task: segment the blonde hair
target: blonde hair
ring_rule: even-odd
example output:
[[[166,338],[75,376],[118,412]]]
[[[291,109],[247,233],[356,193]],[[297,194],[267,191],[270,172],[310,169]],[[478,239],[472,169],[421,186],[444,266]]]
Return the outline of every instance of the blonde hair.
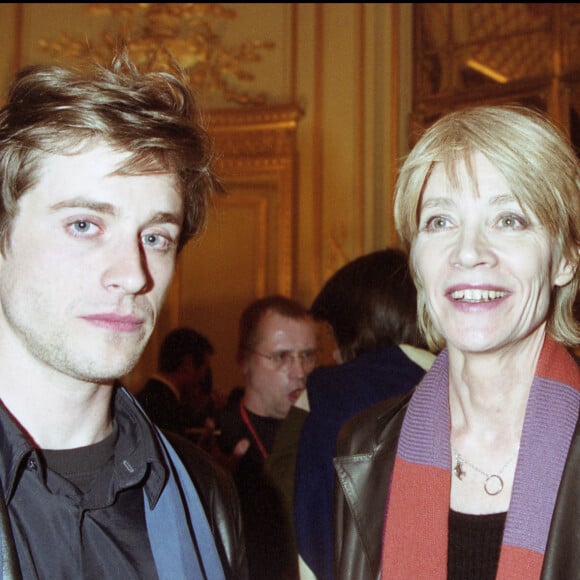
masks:
[[[418,230],[418,218],[422,195],[434,163],[443,163],[452,186],[457,180],[457,161],[463,161],[474,180],[470,159],[474,152],[481,152],[506,179],[514,196],[522,207],[535,215],[562,252],[562,256],[572,264],[578,264],[580,246],[580,161],[566,135],[542,114],[520,106],[482,106],[453,112],[440,119],[425,132],[402,165],[396,186],[394,210],[396,228],[411,257],[411,267],[418,290],[418,309],[419,323],[430,347],[438,350],[444,346],[444,339],[433,326],[427,311],[424,292],[418,279],[413,259],[413,246]],[[567,285],[554,288],[547,323],[547,333],[568,347],[580,344],[580,327],[574,317],[573,309],[579,282],[580,269],[576,268],[574,277]]]
[[[210,138],[191,89],[178,69],[173,72],[144,72],[136,67],[125,50],[120,50],[108,67],[98,65],[79,68],[68,68],[46,65],[32,65],[19,72],[11,85],[7,103],[0,113],[0,254],[8,247],[10,227],[18,207],[18,200],[37,182],[40,159],[47,154],[66,154],[79,152],[82,146],[99,140],[132,153],[125,165],[119,169],[119,174],[132,175],[166,172],[173,174],[184,203],[184,217],[178,246],[179,250],[205,227],[207,210],[214,193],[222,193],[222,187],[212,168],[214,153]]]

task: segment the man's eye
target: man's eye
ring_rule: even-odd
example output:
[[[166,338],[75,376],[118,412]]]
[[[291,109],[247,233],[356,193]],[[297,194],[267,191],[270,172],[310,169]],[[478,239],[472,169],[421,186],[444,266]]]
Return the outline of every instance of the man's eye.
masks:
[[[78,236],[82,236],[95,233],[97,226],[93,223],[87,220],[81,220],[77,220],[71,223],[69,227],[73,234]]]
[[[302,362],[309,364],[316,362],[317,356],[317,351],[315,350],[308,350],[300,353],[300,355]]]
[[[290,353],[286,351],[280,351],[282,352],[277,352],[273,354],[273,360],[277,363],[284,364],[288,362],[291,358],[291,353]]]
[[[166,237],[162,235],[153,233],[147,233],[142,236],[142,241],[145,246],[159,250],[168,250],[173,244],[172,240],[170,240]]]
[[[148,234],[144,236],[144,242],[149,245],[156,245],[159,241],[160,237],[154,234]]]

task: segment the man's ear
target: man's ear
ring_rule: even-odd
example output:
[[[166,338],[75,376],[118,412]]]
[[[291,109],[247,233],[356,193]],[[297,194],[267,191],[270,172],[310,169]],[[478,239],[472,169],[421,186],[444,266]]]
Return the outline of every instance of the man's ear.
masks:
[[[573,260],[567,259],[566,257],[562,256],[554,277],[554,285],[562,287],[568,284],[573,279],[578,267],[580,259],[580,248],[577,250]]]

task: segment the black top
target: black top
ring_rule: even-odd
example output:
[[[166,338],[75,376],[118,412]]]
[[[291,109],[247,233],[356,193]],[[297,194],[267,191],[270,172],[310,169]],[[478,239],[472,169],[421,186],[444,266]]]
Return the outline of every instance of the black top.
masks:
[[[115,422],[111,434],[102,441],[95,444],[84,447],[62,450],[39,450],[40,454],[44,459],[48,468],[57,473],[77,487],[81,492],[85,493],[89,491],[99,472],[112,463],[114,456],[114,451],[118,436],[118,427]]]
[[[229,403],[221,412],[216,419],[217,428],[222,431],[217,441],[224,452],[230,453],[238,441],[243,438],[247,438],[250,442],[250,447],[244,458],[246,463],[247,461],[261,465],[265,462],[255,438],[250,429],[243,419],[240,412],[240,400]],[[275,436],[283,420],[270,417],[259,416],[246,409],[247,419],[268,453],[273,447]]]
[[[450,509],[449,518],[448,559],[448,580],[495,580],[499,559],[506,517],[506,512],[486,515],[476,515],[461,513]]]
[[[116,428],[111,437],[95,445],[64,451],[43,452],[36,449],[10,416],[6,409],[0,404],[0,479],[6,501],[20,567],[24,578],[61,578],[156,579],[157,575],[145,523],[143,487],[152,503],[158,500],[165,478],[165,469],[156,448],[149,426],[125,395],[117,392],[113,402]],[[79,467],[84,458],[86,468]]]

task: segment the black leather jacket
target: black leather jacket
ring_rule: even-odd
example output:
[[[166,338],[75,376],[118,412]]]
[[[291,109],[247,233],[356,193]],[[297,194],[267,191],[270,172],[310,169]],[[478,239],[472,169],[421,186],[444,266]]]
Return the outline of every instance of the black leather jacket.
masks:
[[[239,500],[232,478],[207,454],[184,438],[166,432],[165,434],[177,452],[196,486],[214,536],[221,559],[225,575],[228,580],[248,580],[247,558],[243,533]],[[2,580],[20,580],[21,576],[4,501],[0,499],[0,538],[2,554],[2,568],[0,572]]]
[[[381,577],[381,542],[387,494],[400,431],[410,396],[405,396],[383,402],[363,412],[347,423],[339,435],[337,453],[334,463],[337,474],[335,494],[335,578],[342,580],[374,580]],[[578,420],[558,493],[542,569],[541,580],[580,580],[580,429]]]
[[[226,576],[230,580],[249,580],[246,548],[239,499],[233,478],[204,451],[192,444],[187,440],[165,431],[165,434],[174,447],[196,486],[216,541]]]

